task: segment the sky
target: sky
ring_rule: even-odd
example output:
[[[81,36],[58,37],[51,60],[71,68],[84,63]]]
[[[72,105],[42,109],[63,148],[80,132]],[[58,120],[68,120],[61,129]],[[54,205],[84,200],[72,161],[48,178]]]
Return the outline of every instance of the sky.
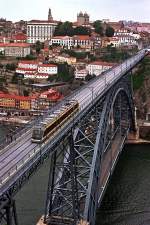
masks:
[[[76,17],[77,13],[81,11],[86,12],[90,15],[90,20],[93,21],[99,19],[109,19],[112,21],[126,20],[130,20],[142,22],[150,22],[150,0],[122,0],[124,1],[118,0],[0,0],[0,17],[6,18],[7,20],[18,21],[22,19],[27,21],[33,19],[43,19],[43,20],[47,19],[48,8],[51,8],[53,17],[56,20],[66,21],[67,20],[72,21],[76,21]]]

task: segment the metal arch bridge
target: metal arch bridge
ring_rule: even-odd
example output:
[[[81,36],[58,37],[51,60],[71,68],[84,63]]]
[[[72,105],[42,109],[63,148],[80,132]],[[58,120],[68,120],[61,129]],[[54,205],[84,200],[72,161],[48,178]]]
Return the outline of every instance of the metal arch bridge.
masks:
[[[130,130],[135,130],[135,124],[134,109],[132,95],[131,71],[145,56],[147,53],[145,49],[140,51],[134,56],[115,67],[93,80],[88,84],[68,98],[75,99],[79,102],[80,108],[79,112],[72,118],[67,121],[59,130],[54,133],[52,137],[41,144],[31,143],[32,128],[25,129],[19,137],[8,146],[3,149],[0,154],[0,225],[4,222],[8,225],[12,225],[14,220],[15,224],[18,225],[15,203],[13,198],[33,172],[41,165],[51,152],[51,158],[49,178],[44,219],[44,223],[66,225],[64,224],[76,225],[81,218],[87,221],[92,225],[94,225],[96,210],[101,201],[109,179],[112,173],[120,152],[122,151],[127,135]],[[57,110],[61,105],[59,103]]]

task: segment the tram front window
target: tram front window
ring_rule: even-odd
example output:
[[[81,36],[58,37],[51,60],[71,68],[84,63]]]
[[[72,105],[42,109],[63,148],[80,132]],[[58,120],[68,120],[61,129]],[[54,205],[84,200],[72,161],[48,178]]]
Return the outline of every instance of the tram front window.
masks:
[[[38,140],[42,139],[43,133],[41,129],[34,129],[33,131],[32,138],[34,139],[38,139]]]

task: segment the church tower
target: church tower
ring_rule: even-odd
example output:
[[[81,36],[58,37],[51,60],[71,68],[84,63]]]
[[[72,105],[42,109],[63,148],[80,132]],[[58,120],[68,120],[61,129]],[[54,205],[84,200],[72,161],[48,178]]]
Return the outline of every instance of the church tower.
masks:
[[[51,9],[49,8],[48,16],[48,20],[51,21],[53,21],[52,12],[51,14]]]

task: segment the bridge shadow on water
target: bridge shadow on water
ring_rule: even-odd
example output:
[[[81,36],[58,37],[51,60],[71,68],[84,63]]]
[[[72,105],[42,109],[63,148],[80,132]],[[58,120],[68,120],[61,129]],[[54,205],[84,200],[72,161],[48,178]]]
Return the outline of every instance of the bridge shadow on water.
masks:
[[[132,145],[126,146],[120,158],[116,167],[113,175],[109,184],[100,208],[97,211],[96,225],[150,225],[150,145],[141,145],[137,146]]]

